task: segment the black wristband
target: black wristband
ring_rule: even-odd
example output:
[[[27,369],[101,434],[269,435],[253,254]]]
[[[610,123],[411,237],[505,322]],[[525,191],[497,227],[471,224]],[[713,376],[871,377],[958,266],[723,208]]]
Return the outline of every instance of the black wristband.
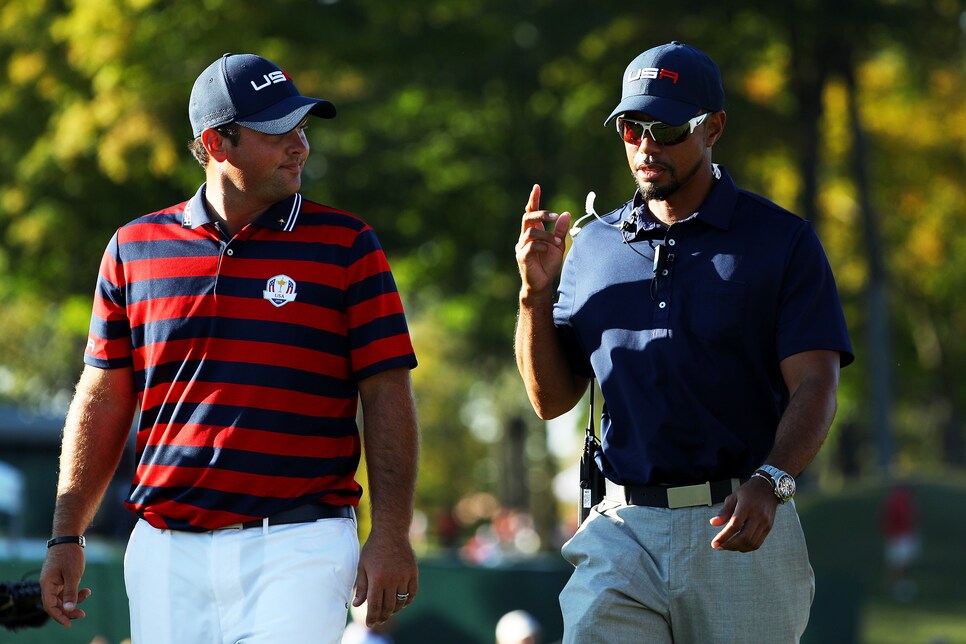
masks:
[[[53,546],[67,543],[76,544],[83,548],[86,546],[86,541],[85,537],[81,535],[75,536],[61,536],[53,538],[47,541],[47,547],[48,549]]]

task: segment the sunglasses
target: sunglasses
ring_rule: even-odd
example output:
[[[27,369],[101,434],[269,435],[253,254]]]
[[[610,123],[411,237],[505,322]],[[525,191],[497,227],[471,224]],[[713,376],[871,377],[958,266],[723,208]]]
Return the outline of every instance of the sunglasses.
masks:
[[[631,119],[622,116],[617,119],[616,123],[617,131],[625,143],[640,146],[646,133],[655,142],[662,145],[672,145],[680,143],[687,139],[702,122],[711,114],[703,113],[678,126],[671,125],[658,121],[644,122]]]

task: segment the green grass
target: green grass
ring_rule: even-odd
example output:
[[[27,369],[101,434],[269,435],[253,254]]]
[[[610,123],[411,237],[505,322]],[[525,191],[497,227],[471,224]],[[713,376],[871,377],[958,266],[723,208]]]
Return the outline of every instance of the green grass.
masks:
[[[960,608],[958,613],[947,610],[932,610],[921,602],[917,605],[898,605],[894,602],[886,602],[879,600],[872,600],[866,605],[861,643],[866,644],[910,644],[914,643],[933,644],[961,644],[966,642],[966,617]]]
[[[849,491],[832,494],[802,493],[798,504],[816,577],[817,593],[809,628],[804,641],[810,644],[840,643],[883,644],[966,644],[966,549],[966,482],[940,482],[916,479],[910,482],[919,508],[922,543],[921,552],[910,573],[919,590],[911,601],[901,603],[891,597],[885,582],[884,543],[879,526],[879,510],[888,488],[880,484],[852,486]]]

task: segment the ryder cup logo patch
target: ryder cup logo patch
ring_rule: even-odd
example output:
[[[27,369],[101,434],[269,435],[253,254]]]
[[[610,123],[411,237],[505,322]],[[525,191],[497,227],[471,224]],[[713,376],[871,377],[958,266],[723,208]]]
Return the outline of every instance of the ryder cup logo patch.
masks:
[[[268,279],[262,296],[276,307],[280,307],[287,303],[295,300],[297,295],[296,290],[296,281],[286,275],[282,274]]]

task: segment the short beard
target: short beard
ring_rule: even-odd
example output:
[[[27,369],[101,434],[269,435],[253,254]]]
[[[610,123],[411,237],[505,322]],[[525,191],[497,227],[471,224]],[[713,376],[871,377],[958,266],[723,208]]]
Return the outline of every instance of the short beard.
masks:
[[[637,180],[635,172],[632,169],[632,175],[640,193],[644,201],[665,201],[696,175],[704,163],[704,159],[700,158],[692,167],[683,178],[678,178],[675,167],[671,166],[663,166],[669,174],[671,178],[670,182],[662,186],[645,183]]]

